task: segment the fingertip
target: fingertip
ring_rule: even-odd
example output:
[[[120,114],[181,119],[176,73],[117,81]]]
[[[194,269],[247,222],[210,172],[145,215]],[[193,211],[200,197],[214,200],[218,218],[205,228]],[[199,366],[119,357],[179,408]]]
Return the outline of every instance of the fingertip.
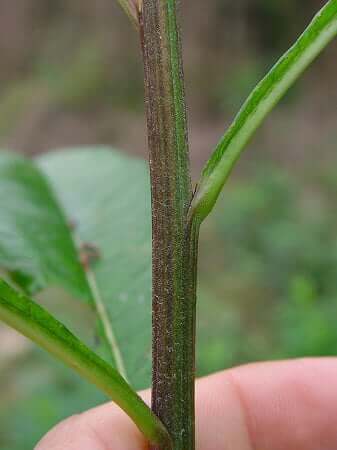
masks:
[[[145,450],[146,446],[146,442],[140,432],[126,414],[112,403],[111,402],[78,415],[73,416],[60,423],[47,434],[36,446],[34,450],[114,450],[118,449],[129,450]]]
[[[337,358],[327,358],[325,359],[307,359],[279,362],[254,364],[237,368],[214,375],[199,382],[197,399],[198,423],[198,434],[197,438],[199,450],[210,450],[236,448],[243,450],[251,450],[257,448],[265,450],[302,450],[333,449],[337,448],[337,433],[334,420],[337,414]]]
[[[248,426],[253,443],[261,448],[272,448],[278,450],[289,449],[304,450],[328,449],[337,448],[337,432],[331,418],[337,415],[337,358],[315,359],[311,358],[275,363],[264,364],[244,368],[240,368],[232,372],[243,401]]]
[[[97,442],[92,442],[91,436],[84,430],[80,415],[74,415],[60,423],[46,434],[43,438],[37,445],[34,450],[62,450],[60,449],[74,450],[80,448],[84,450],[88,449],[95,450],[106,450],[103,448],[99,447]]]
[[[197,450],[225,450],[233,448],[240,450],[252,450],[256,448],[263,450],[331,450],[337,448],[337,433],[334,420],[337,414],[337,358],[325,359],[309,359],[248,365],[210,376],[197,382],[196,404],[197,416]],[[130,450],[145,450],[147,446],[145,439],[127,416],[113,404],[109,403],[63,422],[48,434],[38,445],[35,450],[113,450],[117,449]]]

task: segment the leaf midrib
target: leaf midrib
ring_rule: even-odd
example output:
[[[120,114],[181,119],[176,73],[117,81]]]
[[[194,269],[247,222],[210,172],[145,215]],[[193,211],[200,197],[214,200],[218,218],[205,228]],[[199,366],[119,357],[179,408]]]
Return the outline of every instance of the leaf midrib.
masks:
[[[91,297],[95,307],[96,313],[102,324],[105,337],[117,369],[127,382],[128,378],[125,364],[111,321],[109,314],[105,306],[103,299],[94,270],[91,267],[89,263],[86,268],[83,264],[82,266],[88,285]],[[79,236],[73,231],[71,234],[76,249],[79,257],[80,257],[79,252],[83,243]]]

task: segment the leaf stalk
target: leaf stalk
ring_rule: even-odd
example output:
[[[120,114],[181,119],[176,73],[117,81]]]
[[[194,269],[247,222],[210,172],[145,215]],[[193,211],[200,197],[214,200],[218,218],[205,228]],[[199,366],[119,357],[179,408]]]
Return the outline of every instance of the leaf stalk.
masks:
[[[319,11],[305,31],[296,42],[281,58],[261,82],[257,85],[244,104],[228,130],[220,141],[211,157],[204,168],[191,206],[190,215],[197,217],[199,221],[204,220],[212,210],[224,185],[241,154],[256,131],[271,111],[305,70],[332,40],[337,34],[337,0],[329,0],[323,8]]]
[[[118,372],[92,351],[77,338],[62,324],[54,318],[45,310],[27,297],[18,293],[2,280],[0,280],[0,319],[7,324],[36,343],[58,359],[62,361],[85,379],[97,386],[128,414],[148,440],[155,445],[160,445],[161,450],[171,450],[171,440],[165,428],[149,408]]]

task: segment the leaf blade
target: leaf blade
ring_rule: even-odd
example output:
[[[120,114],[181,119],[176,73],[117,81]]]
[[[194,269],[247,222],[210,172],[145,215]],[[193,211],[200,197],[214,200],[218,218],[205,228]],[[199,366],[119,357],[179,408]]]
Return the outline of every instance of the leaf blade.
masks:
[[[128,380],[139,389],[150,386],[151,360],[151,216],[149,176],[147,166],[143,161],[128,157],[104,147],[93,149],[68,149],[45,155],[38,160],[39,166],[49,179],[68,218],[74,221],[76,238],[79,242],[88,243],[97,249],[101,256],[89,267],[94,275],[110,321],[117,342]]]
[[[31,295],[47,286],[61,283],[76,296],[90,300],[90,295],[88,287],[67,222],[46,179],[30,161],[13,153],[0,152],[0,181],[1,185],[0,194],[1,215],[0,226],[0,266],[12,273],[20,286]]]

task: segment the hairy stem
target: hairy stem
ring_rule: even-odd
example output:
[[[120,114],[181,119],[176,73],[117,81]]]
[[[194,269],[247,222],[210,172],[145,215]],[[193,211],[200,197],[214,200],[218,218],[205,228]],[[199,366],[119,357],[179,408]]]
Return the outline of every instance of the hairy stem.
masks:
[[[174,450],[194,450],[194,382],[195,322],[195,303],[197,228],[194,223],[188,224],[187,214],[192,195],[189,164],[187,128],[180,35],[176,18],[176,0],[144,0],[140,18],[140,28],[144,62],[145,86],[152,197],[153,267],[153,376],[152,409],[165,425],[172,437]]]

